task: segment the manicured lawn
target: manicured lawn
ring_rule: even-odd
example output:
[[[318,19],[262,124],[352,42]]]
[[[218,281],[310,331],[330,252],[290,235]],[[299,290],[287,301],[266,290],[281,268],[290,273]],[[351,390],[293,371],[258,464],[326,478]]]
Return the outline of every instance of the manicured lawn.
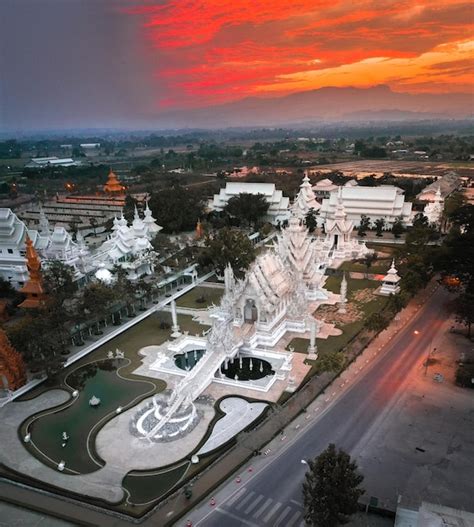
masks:
[[[193,288],[193,289],[177,299],[176,303],[178,307],[183,307],[199,309],[205,309],[213,304],[218,304],[224,292],[224,290],[220,288],[198,287]],[[198,300],[205,300],[199,303]]]
[[[350,300],[351,292],[363,289],[369,288],[373,289],[377,288],[381,284],[378,282],[373,280],[363,279],[352,279],[346,273],[346,278],[348,286],[348,296]],[[329,276],[325,283],[324,288],[334,293],[340,293],[340,288],[342,277],[340,276]]]
[[[389,268],[391,264],[391,259],[379,259],[370,267],[368,271],[366,266],[360,262],[345,262],[338,268],[343,271],[367,273],[372,274],[385,274]]]

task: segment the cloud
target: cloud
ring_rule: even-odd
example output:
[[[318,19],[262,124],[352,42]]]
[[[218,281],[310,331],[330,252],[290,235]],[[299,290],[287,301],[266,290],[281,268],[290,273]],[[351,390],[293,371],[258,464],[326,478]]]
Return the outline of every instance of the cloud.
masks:
[[[162,90],[170,92],[157,102],[166,105],[196,106],[222,102],[257,93],[261,95],[327,86],[364,85],[385,83],[396,89],[406,90],[412,88],[425,91],[447,91],[450,85],[465,87],[472,79],[471,65],[472,50],[463,48],[472,34],[472,4],[463,0],[434,1],[430,0],[360,0],[356,3],[346,0],[202,0],[167,0],[160,2],[133,3],[120,11],[127,16],[141,17],[144,37],[159,58],[156,65],[155,77]],[[444,68],[445,74],[435,64],[452,64]],[[461,67],[452,63],[460,60],[466,61]]]

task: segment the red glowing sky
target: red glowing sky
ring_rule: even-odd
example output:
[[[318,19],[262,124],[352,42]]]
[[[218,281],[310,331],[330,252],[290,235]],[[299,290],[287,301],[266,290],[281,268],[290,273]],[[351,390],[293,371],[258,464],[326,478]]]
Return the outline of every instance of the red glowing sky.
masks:
[[[145,0],[121,9],[124,16],[142,17],[140,21],[149,51],[159,57],[155,62],[153,74],[162,94],[158,103],[160,107],[199,106],[224,102],[252,95],[265,96],[332,86],[368,86],[387,83],[395,91],[423,92],[466,92],[472,90],[474,45],[472,2],[462,0],[373,0],[331,0],[195,0],[166,0],[158,2]]]

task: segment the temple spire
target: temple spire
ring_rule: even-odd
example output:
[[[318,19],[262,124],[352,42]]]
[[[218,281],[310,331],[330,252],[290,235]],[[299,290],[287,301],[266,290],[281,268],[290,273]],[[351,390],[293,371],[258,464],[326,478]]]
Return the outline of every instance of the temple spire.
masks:
[[[25,285],[20,290],[20,292],[26,295],[26,299],[18,306],[25,308],[39,308],[44,302],[46,295],[43,285],[43,281],[41,271],[41,261],[34,247],[32,240],[31,240],[27,234],[26,241],[26,254],[27,266],[29,274],[29,278]]]
[[[110,169],[107,182],[104,186],[104,191],[110,193],[116,193],[116,194],[124,192],[124,188],[120,181],[118,179],[117,175]]]

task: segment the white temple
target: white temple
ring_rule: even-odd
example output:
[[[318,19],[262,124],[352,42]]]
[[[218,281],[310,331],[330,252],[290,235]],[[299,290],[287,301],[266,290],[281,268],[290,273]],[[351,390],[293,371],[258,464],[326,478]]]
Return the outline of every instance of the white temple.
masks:
[[[314,192],[311,186],[310,180],[306,171],[299,191],[291,207],[291,212],[293,216],[300,218],[304,218],[311,209],[316,212],[320,209],[321,205],[317,200]]]
[[[444,200],[442,196],[440,186],[438,186],[433,201],[429,202],[425,207],[423,213],[431,224],[440,225],[444,210]]]
[[[399,217],[404,225],[411,225],[412,202],[405,202],[404,191],[392,185],[383,185],[376,187],[369,187],[353,185],[346,185],[330,192],[329,198],[323,199],[320,211],[321,218],[325,220],[334,220],[340,200],[342,200],[348,220],[353,222],[355,227],[360,224],[362,214],[368,217],[373,223],[378,219],[384,219],[385,223],[385,229],[390,229],[393,224]]]
[[[135,207],[134,218],[130,227],[127,222],[122,213],[120,219],[114,218],[112,233],[109,238],[99,247],[94,255],[94,262],[96,266],[102,265],[111,270],[113,266],[118,265],[125,269],[130,280],[134,280],[144,275],[152,273],[154,268],[154,257],[156,254],[150,241],[161,228],[156,223],[147,206],[144,219],[140,218],[137,208]]]
[[[145,274],[150,274],[153,270],[154,252],[150,241],[162,228],[156,224],[147,203],[144,220],[140,218],[137,209],[132,225],[128,226],[123,214],[120,219],[115,218],[112,234],[97,250],[90,252],[79,232],[76,243],[64,227],[56,225],[52,230],[45,215],[41,210],[38,230],[28,229],[23,221],[21,221],[11,209],[0,208],[0,275],[16,288],[22,287],[28,278],[25,256],[25,241],[28,234],[45,265],[52,260],[58,260],[73,268],[76,281],[103,267],[109,270],[116,264],[127,270],[129,279],[135,279]]]
[[[288,219],[290,215],[289,208],[289,198],[283,196],[282,191],[276,189],[275,185],[271,183],[257,183],[235,182],[228,182],[225,187],[220,190],[219,194],[215,194],[212,200],[209,204],[209,210],[218,212],[223,211],[228,202],[232,197],[237,196],[242,193],[257,194],[262,194],[269,204],[266,220],[274,224],[281,223]]]
[[[366,247],[365,243],[357,240],[352,237],[354,226],[354,222],[348,219],[345,209],[342,193],[343,189],[339,187],[334,213],[331,218],[327,218],[325,222],[325,237],[318,237],[315,241],[315,250],[318,255],[321,262],[328,266],[337,266],[345,260],[355,259],[359,259],[363,257],[371,251]]]

